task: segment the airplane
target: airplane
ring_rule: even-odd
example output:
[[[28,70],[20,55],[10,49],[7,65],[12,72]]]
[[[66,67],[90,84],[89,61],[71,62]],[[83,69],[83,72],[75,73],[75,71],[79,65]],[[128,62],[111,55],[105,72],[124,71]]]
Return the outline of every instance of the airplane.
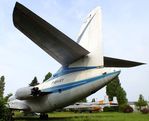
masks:
[[[90,112],[90,113],[94,112],[98,112],[103,111],[104,107],[109,107],[118,106],[117,98],[115,97],[113,97],[113,101],[109,101],[109,99],[107,95],[106,97],[105,95],[104,100],[101,100],[93,102],[78,102],[72,105],[70,105],[64,108],[64,110],[68,111],[81,112]]]
[[[10,109],[14,109],[23,110],[27,111],[40,113],[40,119],[48,118],[47,112],[53,111],[57,109],[65,107],[72,104],[94,93],[103,87],[115,78],[120,74],[120,70],[114,70],[110,67],[132,67],[144,64],[142,63],[119,59],[103,56],[102,47],[101,9],[99,6],[90,12],[82,25],[76,42],[37,15],[27,8],[20,3],[16,2],[13,12],[13,22],[14,26],[24,34],[42,49],[49,55],[51,56],[62,65],[60,69],[48,80],[36,86],[28,87],[24,87],[17,90],[14,97],[10,99],[8,103]]]
[[[90,112],[90,113],[94,112],[98,112],[102,111],[102,107],[99,105],[95,104],[81,103],[76,103],[73,105],[71,105],[64,108],[64,110],[69,111],[78,112],[82,113],[80,112]]]

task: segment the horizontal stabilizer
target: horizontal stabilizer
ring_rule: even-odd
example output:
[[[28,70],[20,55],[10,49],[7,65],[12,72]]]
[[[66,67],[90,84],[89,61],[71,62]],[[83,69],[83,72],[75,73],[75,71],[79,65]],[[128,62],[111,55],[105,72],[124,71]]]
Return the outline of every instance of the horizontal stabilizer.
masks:
[[[28,9],[22,5],[17,2],[14,9],[13,16],[13,20],[14,24],[16,27],[17,28],[28,37],[41,48],[45,51],[62,65],[68,65],[79,59],[84,56],[88,54],[89,52],[63,33],[44,20]]]
[[[144,64],[144,63],[137,62],[126,60],[119,59],[115,58],[107,57],[104,56],[104,67],[131,67],[138,66]]]

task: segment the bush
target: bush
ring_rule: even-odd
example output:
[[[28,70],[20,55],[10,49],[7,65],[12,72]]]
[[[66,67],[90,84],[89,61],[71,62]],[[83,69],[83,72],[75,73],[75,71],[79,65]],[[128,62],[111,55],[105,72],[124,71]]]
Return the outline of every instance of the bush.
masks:
[[[114,106],[110,107],[104,107],[103,110],[105,112],[118,112],[119,111],[119,107],[117,106]]]
[[[124,113],[132,113],[133,112],[133,108],[129,105],[126,105],[123,110]]]
[[[140,111],[144,114],[148,114],[149,113],[149,109],[148,108],[144,108]]]
[[[6,103],[4,99],[2,98],[0,98],[0,121],[9,121],[11,117],[11,111],[6,107]]]

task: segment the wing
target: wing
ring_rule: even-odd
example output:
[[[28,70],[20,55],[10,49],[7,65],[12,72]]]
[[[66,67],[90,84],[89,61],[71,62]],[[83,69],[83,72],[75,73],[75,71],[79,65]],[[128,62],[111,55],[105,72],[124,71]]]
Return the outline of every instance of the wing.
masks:
[[[107,57],[104,56],[104,67],[132,67],[144,64],[144,63],[137,62],[126,60],[119,59],[115,58]]]
[[[17,28],[28,37],[41,48],[56,60],[63,65],[68,65],[79,59],[84,56],[88,54],[89,52],[71,39],[63,33],[44,20],[28,9],[19,3],[17,1],[13,12],[13,21],[16,28]]]

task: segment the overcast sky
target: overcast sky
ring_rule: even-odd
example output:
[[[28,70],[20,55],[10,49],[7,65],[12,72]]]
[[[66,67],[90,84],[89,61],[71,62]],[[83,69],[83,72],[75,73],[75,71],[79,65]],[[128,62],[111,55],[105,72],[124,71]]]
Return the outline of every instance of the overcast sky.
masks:
[[[19,2],[27,7],[57,28],[66,34],[74,40],[76,40],[80,27],[84,19],[89,12],[96,7],[99,6],[102,8],[103,33],[104,49],[104,54],[108,56],[131,60],[149,63],[149,1],[147,0],[43,0],[17,0]],[[18,30],[14,26],[12,20],[12,13],[16,0],[1,0],[0,3],[0,76],[4,75],[6,79],[6,87],[5,94],[10,93],[14,93],[18,88],[23,87],[28,85],[36,75],[40,83],[48,71],[55,73],[60,66],[60,64],[53,59],[37,46]],[[127,96],[130,101],[138,100],[139,93],[144,95],[145,99],[149,100],[149,65],[147,64],[142,66],[132,68],[128,68],[123,69],[120,75],[120,79],[122,86],[127,93]],[[104,88],[95,94],[89,97],[88,100],[90,100],[93,98],[102,99],[105,94],[105,88]]]

